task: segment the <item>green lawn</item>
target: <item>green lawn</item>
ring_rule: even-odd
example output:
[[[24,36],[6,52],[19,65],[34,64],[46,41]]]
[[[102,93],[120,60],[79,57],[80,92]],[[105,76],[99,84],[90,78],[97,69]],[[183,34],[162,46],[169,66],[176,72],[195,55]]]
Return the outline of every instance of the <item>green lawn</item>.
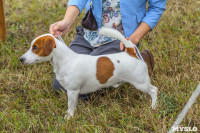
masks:
[[[64,120],[64,116],[67,109],[67,96],[65,92],[61,92],[59,96],[54,93],[52,83],[54,76],[50,63],[43,63],[31,65],[24,65],[19,60],[20,56],[29,49],[31,41],[37,36],[44,33],[48,33],[49,25],[62,19],[65,13],[67,2],[64,0],[59,1],[51,0],[6,0],[5,5],[7,32],[7,42],[0,42],[0,131],[5,132],[155,132],[159,133],[168,131],[192,93],[199,83],[200,79],[200,0],[182,0],[176,1],[172,0],[168,0],[167,5],[167,9],[155,29],[151,32],[142,40],[140,50],[149,49],[153,52],[156,62],[155,71],[152,77],[152,84],[158,87],[158,105],[155,111],[149,108],[151,104],[150,97],[140,92],[133,87],[127,84],[122,85],[118,89],[107,91],[105,97],[96,96],[93,101],[79,102],[74,118],[67,121]],[[200,96],[180,125],[192,127],[196,126],[200,132]],[[79,18],[75,23],[70,31],[63,38],[68,45],[76,35],[75,27],[80,24],[82,13]]]

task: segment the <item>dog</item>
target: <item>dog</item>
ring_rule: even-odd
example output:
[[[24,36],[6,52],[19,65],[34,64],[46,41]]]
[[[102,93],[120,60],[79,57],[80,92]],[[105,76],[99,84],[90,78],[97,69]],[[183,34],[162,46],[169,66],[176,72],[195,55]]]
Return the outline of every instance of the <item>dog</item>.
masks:
[[[146,64],[142,61],[134,54],[132,49],[133,45],[130,41],[125,39],[122,34],[115,30],[107,28],[101,28],[99,32],[101,34],[110,36],[120,40],[125,44],[127,51],[122,52],[113,54],[94,56],[78,54],[69,49],[64,43],[60,41],[50,34],[45,34],[37,37],[31,42],[31,46],[29,50],[25,54],[20,57],[20,61],[26,64],[32,64],[47,61],[49,61],[53,67],[53,70],[56,75],[56,78],[63,87],[67,91],[68,99],[68,109],[65,118],[70,119],[74,114],[78,100],[79,94],[84,94],[93,92],[99,89],[108,87],[112,86],[116,88],[123,83],[129,83],[133,85],[137,89],[143,92],[147,93],[151,96],[152,102],[151,106],[154,110],[156,108],[157,98],[157,88],[150,83],[150,78],[148,74],[148,69]]]

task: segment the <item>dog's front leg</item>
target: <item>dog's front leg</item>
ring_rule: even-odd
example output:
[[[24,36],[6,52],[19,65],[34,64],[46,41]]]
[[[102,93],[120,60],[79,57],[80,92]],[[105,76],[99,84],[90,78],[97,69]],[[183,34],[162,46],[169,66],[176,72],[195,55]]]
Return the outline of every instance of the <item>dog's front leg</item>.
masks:
[[[76,109],[77,101],[78,103],[78,98],[80,90],[76,90],[72,91],[71,90],[67,90],[68,100],[68,108],[67,113],[64,118],[66,119],[67,117],[68,121],[71,117],[73,117],[75,109]]]

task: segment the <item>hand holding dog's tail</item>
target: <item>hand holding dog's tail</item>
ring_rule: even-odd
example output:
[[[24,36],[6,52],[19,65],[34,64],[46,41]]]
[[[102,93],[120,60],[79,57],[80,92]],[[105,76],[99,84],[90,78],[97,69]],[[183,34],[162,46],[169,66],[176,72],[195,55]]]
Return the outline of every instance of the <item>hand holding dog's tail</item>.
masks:
[[[126,49],[125,50],[129,55],[134,57],[138,58],[136,54],[136,52],[134,44],[133,45],[131,41],[126,39],[120,32],[114,29],[108,28],[100,28],[99,33],[103,35],[111,37],[119,40],[124,44]]]
[[[124,43],[125,47],[128,48],[134,48],[134,46],[130,40],[126,40],[122,34],[118,31],[114,29],[108,28],[100,28],[99,33],[103,35],[111,37],[119,40]]]

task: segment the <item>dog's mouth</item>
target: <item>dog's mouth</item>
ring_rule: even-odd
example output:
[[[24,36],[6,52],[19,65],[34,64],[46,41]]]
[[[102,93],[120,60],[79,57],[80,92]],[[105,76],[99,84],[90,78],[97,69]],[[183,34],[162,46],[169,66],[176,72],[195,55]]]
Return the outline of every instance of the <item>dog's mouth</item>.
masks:
[[[38,59],[34,60],[26,61],[28,60],[23,61],[24,64],[30,65],[40,62],[40,60]]]
[[[41,60],[37,59],[34,61],[30,62],[30,65],[37,63],[41,62],[39,61]]]

